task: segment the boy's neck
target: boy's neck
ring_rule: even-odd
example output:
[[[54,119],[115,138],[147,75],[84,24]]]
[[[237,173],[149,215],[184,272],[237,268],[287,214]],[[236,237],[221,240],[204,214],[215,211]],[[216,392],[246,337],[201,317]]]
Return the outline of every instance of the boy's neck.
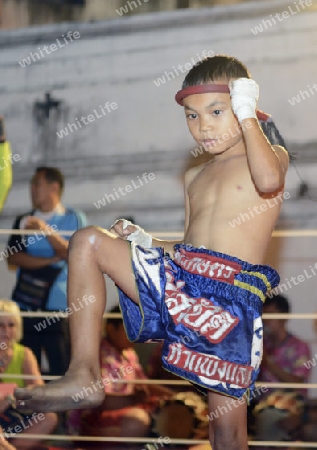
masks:
[[[219,154],[213,155],[212,161],[217,162],[224,162],[231,159],[236,158],[234,157],[246,156],[246,150],[245,146],[243,142],[242,142],[226,150]]]

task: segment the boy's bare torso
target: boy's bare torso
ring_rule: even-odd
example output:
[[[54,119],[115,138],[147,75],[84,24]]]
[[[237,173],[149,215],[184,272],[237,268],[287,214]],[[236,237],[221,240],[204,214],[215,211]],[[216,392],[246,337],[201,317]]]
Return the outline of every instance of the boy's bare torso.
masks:
[[[263,264],[264,257],[282,204],[282,191],[268,197],[262,196],[257,192],[251,178],[246,154],[232,155],[220,161],[215,159],[197,168],[193,168],[186,174],[185,187],[187,191],[189,206],[188,226],[185,233],[184,242],[195,247],[203,246],[211,250],[231,255],[254,264]],[[240,224],[236,221],[240,219]]]

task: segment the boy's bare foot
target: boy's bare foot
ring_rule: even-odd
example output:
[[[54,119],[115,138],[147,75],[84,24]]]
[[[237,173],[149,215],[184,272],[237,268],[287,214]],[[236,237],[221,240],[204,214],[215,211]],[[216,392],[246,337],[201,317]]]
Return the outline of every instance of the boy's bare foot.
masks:
[[[79,377],[78,371],[68,372],[59,380],[51,382],[46,385],[30,388],[17,388],[14,393],[17,403],[17,409],[20,411],[49,412],[56,412],[74,409],[91,408],[97,407],[103,402],[105,395],[103,385],[99,386],[102,381],[94,379],[90,372],[86,372]]]

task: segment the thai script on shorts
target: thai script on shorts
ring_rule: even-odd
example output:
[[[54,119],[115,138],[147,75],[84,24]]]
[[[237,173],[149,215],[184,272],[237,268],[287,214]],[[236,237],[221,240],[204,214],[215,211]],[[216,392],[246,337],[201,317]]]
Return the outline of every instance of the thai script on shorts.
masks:
[[[251,376],[253,371],[253,367],[239,364],[223,360],[219,358],[194,351],[188,349],[180,343],[179,343],[169,345],[169,352],[167,358],[167,362],[185,371],[190,372],[199,377],[210,378],[210,380],[233,384],[234,384],[242,388],[248,387],[251,383]]]
[[[227,311],[220,306],[214,305],[212,301],[204,298],[191,298],[181,290],[186,282],[180,281],[174,282],[174,277],[170,272],[166,272],[166,277],[165,302],[173,321],[177,325],[181,323],[186,327],[199,332],[200,335],[205,337],[210,343],[220,343],[227,335],[239,322],[239,318],[233,316]]]
[[[234,274],[240,272],[241,266],[235,263],[228,265],[229,264],[224,264],[225,260],[220,260],[219,258],[207,257],[198,257],[200,256],[191,257],[191,254],[187,252],[177,252],[175,255],[175,262],[181,266],[185,270],[191,273],[199,275],[217,279],[221,279],[232,284],[234,283]]]

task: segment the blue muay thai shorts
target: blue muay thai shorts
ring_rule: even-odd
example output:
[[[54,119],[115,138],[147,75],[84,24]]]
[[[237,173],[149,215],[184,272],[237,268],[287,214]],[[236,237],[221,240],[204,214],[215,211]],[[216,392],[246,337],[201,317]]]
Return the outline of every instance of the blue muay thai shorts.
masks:
[[[266,292],[279,284],[279,274],[267,265],[253,265],[228,255],[179,243],[174,248],[175,252],[173,260],[160,248],[154,247],[146,249],[131,242],[132,265],[139,295],[139,305],[136,304],[119,289],[119,298],[125,327],[129,340],[135,342],[151,342],[164,341],[162,352],[162,363],[164,368],[182,378],[194,383],[199,390],[205,393],[210,390],[236,398],[242,397],[249,389],[253,389],[257,377],[262,356],[262,308]]]

